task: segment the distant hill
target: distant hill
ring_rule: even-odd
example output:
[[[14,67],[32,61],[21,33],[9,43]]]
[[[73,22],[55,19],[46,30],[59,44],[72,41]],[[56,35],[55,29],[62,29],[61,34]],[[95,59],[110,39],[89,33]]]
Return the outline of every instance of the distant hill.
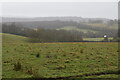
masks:
[[[31,22],[36,21],[54,21],[58,20],[63,21],[69,21],[82,22],[95,21],[103,21],[105,23],[111,19],[101,18],[86,18],[78,17],[74,17],[72,16],[68,17],[64,16],[66,17],[37,17],[25,18],[21,18],[7,17],[0,17],[2,18],[2,22],[29,22],[33,21]]]
[[[27,18],[16,18],[2,17],[2,23],[7,25],[11,25],[11,23],[15,23],[16,27],[20,27],[21,29],[19,30],[26,30],[23,28],[29,28],[37,30],[37,28],[51,29],[60,30],[64,30],[74,32],[79,32],[81,35],[81,32],[83,36],[88,37],[101,37],[106,34],[111,37],[115,36],[117,33],[118,29],[117,20],[112,20],[104,18],[90,18],[74,17],[43,17]],[[5,27],[6,26],[2,26],[4,30]],[[10,29],[12,29],[11,27]],[[93,35],[95,36],[92,36]]]
[[[27,37],[20,36],[11,34],[1,33],[0,34],[1,36],[2,34],[2,42],[5,43],[26,43],[28,39]]]

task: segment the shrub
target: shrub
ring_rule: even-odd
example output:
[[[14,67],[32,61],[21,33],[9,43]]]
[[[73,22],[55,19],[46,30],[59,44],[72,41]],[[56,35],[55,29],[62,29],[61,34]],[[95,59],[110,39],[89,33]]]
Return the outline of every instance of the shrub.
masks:
[[[66,54],[63,54],[64,57],[66,57]]]
[[[52,58],[52,57],[49,53],[48,55],[47,53],[46,58]]]
[[[33,74],[33,70],[31,66],[27,71],[28,74]]]
[[[83,49],[81,49],[81,53],[83,53]]]
[[[20,71],[22,67],[21,68],[21,64],[22,63],[18,62],[14,64],[14,70],[16,71]]]
[[[38,54],[37,52],[36,57],[39,58],[40,56],[39,52]]]
[[[70,61],[68,60],[66,60],[65,63],[70,63]]]

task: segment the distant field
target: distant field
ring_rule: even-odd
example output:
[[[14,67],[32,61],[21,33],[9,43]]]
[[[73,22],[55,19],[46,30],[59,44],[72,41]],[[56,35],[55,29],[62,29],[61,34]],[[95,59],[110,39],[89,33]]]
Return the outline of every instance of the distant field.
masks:
[[[86,24],[91,26],[94,27],[101,27],[106,28],[107,27],[109,29],[113,29],[118,30],[118,24],[111,25],[103,24],[96,23],[92,24]]]
[[[108,25],[106,24],[101,24],[97,23],[91,24],[93,23],[89,24],[91,23],[87,24],[88,25],[90,25],[94,27],[108,27]]]
[[[83,38],[83,40],[88,41],[103,41],[105,39],[103,38]],[[107,39],[111,40],[114,38],[111,37]]]
[[[85,76],[85,74],[101,73],[101,72],[105,73],[109,72],[113,72],[118,70],[118,43],[116,42],[109,42],[111,43],[102,42],[86,43],[88,42],[69,43],[29,43],[25,42],[26,40],[26,38],[24,37],[12,35],[5,34],[2,36],[7,36],[3,38],[4,43],[3,44],[3,61],[2,59],[3,67],[3,78],[29,78],[33,77],[38,78],[36,77],[43,78],[47,78],[66,77],[79,75],[83,75],[84,76],[80,78],[94,77],[99,78],[97,77],[104,78],[102,77],[116,78],[119,76],[115,74],[111,74],[107,75],[101,74],[100,76],[94,75],[89,76]],[[17,71],[15,71],[15,66],[18,61],[20,65],[21,63],[21,68]],[[10,40],[12,39],[13,41]],[[14,41],[15,39],[15,43]]]
[[[90,29],[82,29],[78,28],[75,26],[66,26],[62,28],[58,28],[57,30],[62,30],[73,31],[71,30],[79,31],[84,33],[91,32],[95,33],[99,31],[95,31]]]

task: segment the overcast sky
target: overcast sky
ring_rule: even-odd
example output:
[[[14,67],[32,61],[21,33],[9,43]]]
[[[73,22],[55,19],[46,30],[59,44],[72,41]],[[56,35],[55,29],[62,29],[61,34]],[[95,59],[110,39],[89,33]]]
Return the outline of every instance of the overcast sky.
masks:
[[[2,3],[2,16],[5,17],[41,17],[58,16],[77,16],[85,18],[87,17],[88,18],[102,18],[117,19],[118,15],[118,3],[116,2],[38,2],[38,3],[36,2],[32,3],[34,2],[29,3],[31,2],[28,2],[24,3],[26,2],[20,3],[21,2],[17,3],[10,2],[6,3]]]

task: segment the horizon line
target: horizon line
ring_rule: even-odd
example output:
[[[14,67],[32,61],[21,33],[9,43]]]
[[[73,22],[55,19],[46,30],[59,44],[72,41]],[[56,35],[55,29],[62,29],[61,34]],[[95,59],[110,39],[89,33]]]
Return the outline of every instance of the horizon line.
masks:
[[[86,18],[91,18],[96,19],[94,18],[105,19],[113,19],[111,20],[117,19],[118,21],[118,18],[111,18],[99,17],[88,17],[76,16],[37,16],[39,17],[35,16],[0,16],[0,17],[5,18],[40,18],[53,17],[73,17]]]

